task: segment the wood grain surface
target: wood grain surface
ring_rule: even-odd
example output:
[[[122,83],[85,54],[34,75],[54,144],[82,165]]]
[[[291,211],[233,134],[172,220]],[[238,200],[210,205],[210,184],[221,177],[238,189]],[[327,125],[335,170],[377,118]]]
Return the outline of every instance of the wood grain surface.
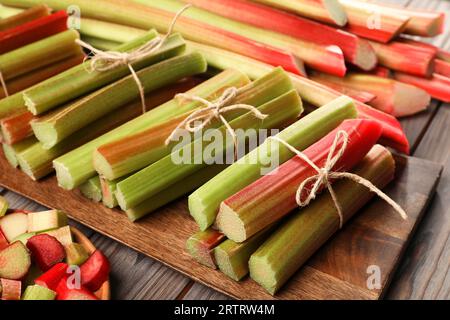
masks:
[[[276,297],[280,299],[377,299],[383,294],[414,228],[420,220],[440,175],[441,167],[429,161],[401,157],[399,161],[398,179],[386,190],[388,194],[408,211],[409,218],[406,223],[386,204],[380,200],[376,200],[362,210],[357,218],[352,221],[292,278]],[[66,191],[59,188],[53,176],[39,182],[32,182],[21,172],[10,167],[2,155],[0,159],[0,185],[28,197],[45,206],[66,211],[73,219],[146,255],[160,261],[190,277],[234,298],[241,299],[271,299],[272,297],[250,279],[237,283],[217,271],[211,270],[194,262],[185,251],[185,240],[198,229],[187,212],[187,200],[183,199],[165,207],[137,223],[130,223],[124,214],[116,210],[110,210],[99,204],[86,199],[77,191]],[[367,268],[373,264],[381,268],[381,289],[369,290],[366,284]]]

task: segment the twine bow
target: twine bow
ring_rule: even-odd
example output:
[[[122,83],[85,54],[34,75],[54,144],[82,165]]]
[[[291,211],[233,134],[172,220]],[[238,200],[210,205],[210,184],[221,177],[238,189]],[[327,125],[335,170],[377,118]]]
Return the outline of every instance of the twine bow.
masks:
[[[282,144],[310,165],[317,173],[317,174],[306,179],[301,183],[296,193],[296,202],[301,207],[307,206],[310,202],[316,198],[320,188],[324,185],[327,187],[338,213],[340,221],[339,228],[342,228],[344,222],[344,218],[341,206],[339,202],[332,186],[329,180],[346,178],[351,180],[366,187],[372,192],[376,193],[381,198],[395,209],[405,221],[407,218],[407,213],[393,200],[368,180],[355,174],[347,172],[337,172],[332,170],[336,164],[341,158],[347,148],[349,138],[347,132],[341,130],[337,132],[334,142],[331,147],[325,164],[323,168],[320,168],[304,154],[283,140],[277,137],[271,137],[269,138],[277,141]],[[307,185],[314,181],[315,181],[310,191],[305,200],[302,200],[303,193],[307,190]],[[342,139],[342,145],[336,154],[336,150],[341,139]]]
[[[10,96],[9,95],[8,91],[3,75],[1,71],[0,72],[0,83],[2,87],[6,97]]]
[[[238,88],[230,87],[224,91],[221,97],[214,102],[212,102],[197,96],[192,96],[188,94],[179,94],[175,97],[187,100],[199,102],[206,107],[197,110],[192,113],[181,122],[166,140],[166,145],[168,145],[175,137],[178,131],[182,129],[186,130],[191,133],[194,133],[206,127],[213,119],[220,119],[227,129],[227,130],[233,138],[235,150],[235,159],[237,155],[237,139],[235,131],[224,117],[223,114],[233,110],[242,109],[252,112],[255,117],[262,120],[268,116],[263,114],[254,106],[246,104],[235,104],[229,105],[239,92]]]
[[[137,74],[132,65],[132,63],[149,55],[160,49],[164,43],[171,35],[178,19],[184,12],[192,6],[190,3],[181,9],[175,16],[170,25],[168,32],[162,37],[159,35],[135,50],[131,52],[102,51],[79,39],[75,42],[82,47],[91,51],[93,55],[90,59],[90,67],[87,72],[94,72],[92,71],[103,72],[108,71],[116,68],[120,66],[127,65],[138,87],[142,105],[143,113],[145,113],[147,108],[145,102],[145,91],[141,82]]]

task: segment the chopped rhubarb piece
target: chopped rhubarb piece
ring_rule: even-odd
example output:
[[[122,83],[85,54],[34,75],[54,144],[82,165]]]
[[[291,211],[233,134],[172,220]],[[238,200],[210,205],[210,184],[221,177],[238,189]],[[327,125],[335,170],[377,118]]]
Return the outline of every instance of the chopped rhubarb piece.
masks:
[[[8,241],[1,230],[0,228],[0,251],[1,251],[7,247],[9,246],[9,242]]]
[[[60,283],[57,286],[56,290],[57,296],[57,300],[98,300],[98,298],[91,292],[82,286],[79,288],[69,288],[68,284],[68,280],[65,276],[65,278],[61,279]]]
[[[29,239],[27,243],[27,247],[31,252],[34,260],[42,271],[46,271],[56,264],[63,261],[65,258],[65,252],[64,248],[60,242],[54,237],[50,236],[46,234],[39,234]]]
[[[0,278],[3,278],[11,280],[19,280],[25,277],[29,270],[31,265],[30,255],[28,251],[22,242],[16,242],[3,249],[0,253]]]
[[[0,279],[0,289],[1,299],[4,300],[20,300],[21,296],[21,281],[5,279],[1,278],[3,279]]]
[[[48,289],[48,288],[37,285],[33,285],[27,287],[24,293],[22,300],[55,300],[56,294],[57,293],[52,290]]]
[[[81,274],[81,284],[94,293],[96,291],[103,285],[101,284],[108,280],[110,269],[110,265],[108,260],[101,251],[97,250],[88,258],[88,260],[80,266]]]
[[[8,214],[0,220],[0,228],[8,241],[10,242],[22,234],[27,233],[27,215],[22,213],[15,213],[11,214]]]
[[[40,276],[33,282],[38,285],[48,288],[54,291],[56,290],[58,285],[62,279],[66,276],[67,276],[67,270],[69,266],[65,263],[57,263],[57,264]]]

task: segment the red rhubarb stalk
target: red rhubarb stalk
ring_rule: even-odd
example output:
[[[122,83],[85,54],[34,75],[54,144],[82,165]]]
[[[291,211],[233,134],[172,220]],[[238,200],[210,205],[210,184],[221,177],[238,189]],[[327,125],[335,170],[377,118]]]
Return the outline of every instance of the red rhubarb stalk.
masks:
[[[343,52],[346,60],[358,66],[364,70],[370,70],[375,66],[377,59],[374,51],[367,41],[361,39],[357,36],[347,32],[310,20],[266,6],[258,4],[245,0],[185,0],[185,1],[216,14],[261,28],[270,30],[320,45],[337,45]]]
[[[450,78],[450,62],[444,61],[446,60],[437,59],[434,61],[435,65],[435,73],[439,74],[446,77]]]
[[[352,98],[353,99],[358,101],[362,103],[368,103],[368,104],[376,98],[376,95],[366,91],[356,90],[347,86],[324,79],[318,79],[310,76],[310,80],[311,79],[337,91]]]
[[[0,228],[0,251],[8,247],[9,245],[9,243],[2,231]]]
[[[0,33],[0,53],[4,53],[13,50],[31,43],[45,38],[60,32],[67,30],[67,13],[64,11],[59,11],[49,16],[43,17]]]
[[[381,141],[387,146],[394,148],[398,151],[409,155],[409,142],[398,120],[394,117],[356,100],[355,102],[358,112],[358,117],[361,119],[370,119],[379,121],[383,128]],[[321,84],[308,79],[292,75],[291,76],[291,80],[301,96],[303,100],[315,106],[325,105],[327,103],[340,96],[341,93]]]
[[[222,202],[216,222],[220,230],[230,239],[237,242],[242,242],[271,224],[279,220],[297,207],[296,194],[299,185],[308,178],[317,174],[316,170],[297,155],[280,166],[271,174],[264,176],[234,195]],[[326,136],[305,150],[304,154],[321,169],[325,166],[329,152],[335,140],[338,131],[343,130],[349,135],[347,148],[332,170],[342,172],[347,171],[360,162],[375,144],[381,135],[381,127],[376,121],[368,120],[345,120],[341,125]],[[341,148],[343,141],[339,141],[336,151]],[[307,198],[307,193],[303,191],[303,200]],[[307,186],[307,190],[312,189],[312,184]]]
[[[385,43],[393,39],[405,29],[407,24],[410,19],[410,16],[402,14],[395,14],[385,10],[380,10],[380,6],[371,3],[354,1],[355,0],[340,0],[340,3],[343,5],[348,17],[348,23],[344,29],[350,32],[365,38]]]
[[[444,102],[450,102],[450,78],[444,76],[439,74],[433,74],[431,78],[424,78],[411,75],[405,73],[395,72],[394,76],[396,80],[419,87],[427,92],[434,98],[440,100]]]
[[[430,95],[423,90],[414,86],[402,83],[395,80],[366,74],[352,73],[343,78],[333,76],[319,73],[315,73],[309,77],[313,80],[326,85],[332,84],[343,87],[344,89],[349,88],[355,90],[362,90],[372,93],[376,98],[368,104],[382,111],[398,117],[411,115],[417,113],[426,109],[430,102]],[[338,91],[346,93],[338,89]]]
[[[367,74],[371,74],[376,76],[386,78],[390,78],[392,75],[392,71],[388,68],[381,66],[377,66],[377,67],[367,73]]]
[[[433,63],[436,55],[435,51],[429,48],[418,46],[412,43],[408,43],[401,41],[393,41],[388,44],[383,44],[375,42],[371,42],[372,45],[377,55],[379,63],[384,66],[394,70],[420,76],[426,77],[432,74],[434,67]]]

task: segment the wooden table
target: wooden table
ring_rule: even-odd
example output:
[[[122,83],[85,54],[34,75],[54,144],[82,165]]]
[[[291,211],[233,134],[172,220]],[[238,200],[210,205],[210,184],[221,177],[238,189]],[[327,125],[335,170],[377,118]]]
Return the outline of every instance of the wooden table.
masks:
[[[428,110],[418,115],[401,120],[412,147],[412,155],[440,163],[445,167],[435,196],[423,220],[415,234],[405,254],[400,266],[387,294],[387,299],[450,299],[450,151],[450,105],[434,101]],[[225,296],[191,280],[183,275],[110,239],[72,222],[85,232],[97,247],[109,257],[112,267],[111,283],[113,299],[229,299]],[[445,0],[430,0],[426,1],[414,0],[391,0],[390,2],[414,7],[441,10],[450,14],[450,2]],[[0,193],[10,201],[12,207],[40,210],[45,208],[9,191],[0,189]],[[450,51],[450,23],[448,23],[446,33],[433,39],[433,43]]]

